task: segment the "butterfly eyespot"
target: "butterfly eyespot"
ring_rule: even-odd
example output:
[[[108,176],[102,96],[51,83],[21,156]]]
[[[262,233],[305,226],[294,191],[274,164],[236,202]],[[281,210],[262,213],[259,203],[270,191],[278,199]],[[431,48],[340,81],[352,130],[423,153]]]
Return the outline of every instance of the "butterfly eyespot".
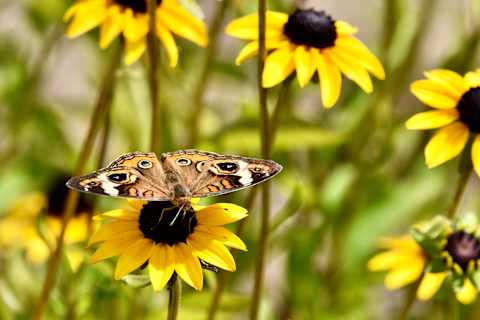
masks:
[[[255,167],[254,169],[253,167],[253,171],[257,173],[264,171],[259,167]]]
[[[187,166],[191,164],[193,162],[189,159],[185,158],[180,158],[176,160],[176,163],[181,166]]]
[[[92,181],[88,183],[87,186],[90,187],[95,187],[100,185],[100,182],[98,181]]]
[[[148,169],[153,167],[153,163],[151,161],[147,160],[142,160],[137,163],[137,166],[142,169]]]
[[[232,162],[223,162],[221,163],[217,163],[217,166],[220,170],[229,172],[233,172],[237,170],[237,164]]]
[[[108,175],[108,179],[113,182],[118,183],[120,183],[126,181],[128,179],[128,175],[125,173],[115,173]]]
[[[205,163],[205,161],[201,161],[196,164],[196,168],[198,172],[202,172],[203,167]]]

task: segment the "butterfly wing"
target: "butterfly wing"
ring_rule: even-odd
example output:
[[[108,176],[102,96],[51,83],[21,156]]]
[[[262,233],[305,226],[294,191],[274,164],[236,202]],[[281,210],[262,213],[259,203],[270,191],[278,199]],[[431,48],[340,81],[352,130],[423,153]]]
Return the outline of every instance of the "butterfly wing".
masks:
[[[152,200],[165,201],[173,199],[171,193],[165,182],[163,170],[161,165],[154,153],[146,153],[135,152],[123,155],[111,163],[105,168],[86,175],[71,178],[66,184],[71,188],[79,191],[116,197],[121,197],[134,198],[142,200]]]
[[[236,156],[222,155],[214,153],[194,150],[186,150],[162,154],[162,162],[165,167],[173,167],[179,177],[191,194],[192,197],[205,197],[229,193],[235,191],[258,184],[271,178],[277,174],[282,170],[281,166],[273,161]]]

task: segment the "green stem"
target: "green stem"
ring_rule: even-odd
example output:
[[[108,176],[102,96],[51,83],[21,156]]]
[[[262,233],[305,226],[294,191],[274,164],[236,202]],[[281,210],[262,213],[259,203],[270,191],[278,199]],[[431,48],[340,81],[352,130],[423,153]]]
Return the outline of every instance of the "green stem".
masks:
[[[88,132],[83,143],[77,163],[74,171],[74,175],[81,175],[91,154],[97,133],[102,119],[105,113],[109,109],[115,81],[115,74],[120,61],[121,51],[119,48],[114,55],[103,79],[101,85],[100,90],[93,113],[91,117]],[[79,198],[79,193],[69,189],[62,217],[62,227],[57,241],[57,245],[49,261],[47,272],[43,285],[41,294],[36,304],[33,319],[38,320],[42,319],[50,293],[55,284],[56,277],[60,262],[63,246],[66,228],[76,209]]]
[[[453,200],[449,208],[447,215],[448,218],[454,218],[456,215],[467,186],[470,176],[472,172],[472,168],[470,167],[465,167],[460,171],[460,176],[458,180],[457,186]]]
[[[167,320],[175,320],[177,319],[180,302],[181,290],[181,283],[176,275],[174,275],[172,279],[172,281],[171,285],[169,289],[169,300],[168,309]]]
[[[401,320],[406,320],[414,304],[416,297],[416,293],[420,284],[421,280],[422,279],[420,279],[415,282],[415,284],[411,286],[408,290],[405,298],[405,302],[401,309],[399,313],[398,319]]]
[[[156,16],[157,0],[148,0],[147,5],[148,5],[149,25],[149,32],[147,38],[147,47],[150,61],[149,76],[149,84],[152,114],[151,121],[150,151],[158,152],[161,148],[160,126],[161,118],[161,107],[159,101],[159,78],[158,67],[159,63],[158,44],[156,36]]]
[[[209,39],[210,39],[200,77],[193,92],[192,102],[193,106],[193,110],[191,112],[188,126],[189,130],[188,145],[191,147],[196,146],[201,135],[199,131],[199,125],[203,112],[204,107],[203,100],[210,75],[213,68],[212,67],[218,47],[218,39],[220,34],[223,21],[230,1],[219,1],[216,9],[210,30]]]

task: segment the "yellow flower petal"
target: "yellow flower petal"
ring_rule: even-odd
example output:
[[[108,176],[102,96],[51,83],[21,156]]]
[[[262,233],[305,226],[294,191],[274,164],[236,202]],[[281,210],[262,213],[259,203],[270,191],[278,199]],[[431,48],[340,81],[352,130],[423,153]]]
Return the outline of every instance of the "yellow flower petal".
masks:
[[[463,304],[469,304],[473,302],[476,298],[478,294],[478,290],[476,288],[468,278],[466,278],[463,285],[461,289],[456,292],[456,296],[457,300]]]
[[[145,38],[141,38],[141,39],[135,42],[127,41],[129,40],[126,41],[125,50],[126,51],[125,56],[125,64],[130,65],[137,61],[142,55],[146,49],[146,40]]]
[[[120,257],[117,263],[114,276],[116,280],[120,279],[138,268],[147,261],[148,261],[151,255],[154,245],[153,241],[149,239],[140,239],[135,242],[126,248],[124,252]]]
[[[444,272],[435,273],[427,272],[424,276],[417,290],[417,298],[420,300],[428,300],[432,298],[442,285],[448,273]]]
[[[138,222],[136,221],[130,221],[118,220],[120,221],[115,221],[100,226],[98,230],[94,233],[90,240],[89,245],[103,241],[104,241],[121,237],[122,233],[136,231],[140,234]]]
[[[321,92],[322,102],[325,108],[329,108],[333,107],[338,100],[340,96],[342,80],[340,71],[332,60],[329,55],[324,55],[317,50],[314,50],[313,53],[315,60],[316,65],[320,80],[320,86]]]
[[[203,21],[193,15],[175,1],[169,0],[165,0],[161,5],[157,11],[157,15],[164,25],[168,27],[172,32],[193,42],[200,46],[204,47],[208,45],[208,36],[207,29]]]
[[[231,36],[245,40],[258,40],[258,13],[254,13],[249,15],[236,19],[229,23],[226,28],[226,33]],[[284,38],[283,31],[283,26],[288,20],[288,15],[280,12],[267,11],[266,18],[266,38],[271,39],[278,38],[276,39]]]
[[[206,225],[211,225],[218,226],[227,224],[232,223],[247,217],[247,210],[239,206],[233,204],[225,203],[216,203],[218,204],[211,205],[196,212],[196,217],[199,224]]]
[[[431,80],[419,80],[414,82],[411,86],[411,92],[421,101],[427,105],[434,108],[441,109],[449,109],[457,107],[458,100],[449,95],[449,92],[435,82]]]
[[[201,290],[203,287],[203,275],[201,265],[197,257],[194,256],[189,248],[183,243],[177,243],[173,248],[175,255],[175,270],[179,277],[183,280],[188,284],[197,290]]]
[[[47,260],[50,255],[50,250],[46,243],[41,238],[37,237],[37,238],[31,240],[27,242],[26,247],[26,253],[28,260],[35,264],[42,264]]]
[[[465,74],[464,78],[467,83],[469,87],[473,88],[480,87],[480,71],[478,70],[477,70],[473,72],[469,72]]]
[[[136,231],[133,232],[127,232],[123,233],[121,237],[110,240],[102,243],[91,257],[91,263],[95,263],[102,260],[115,256],[119,255],[126,251],[129,245],[138,240],[144,237],[139,235]]]
[[[170,65],[173,69],[178,64],[179,53],[175,40],[173,36],[166,26],[159,19],[156,24],[157,31],[157,35],[161,41],[168,54]]]
[[[460,122],[455,122],[439,130],[432,138],[425,148],[425,154],[427,167],[432,168],[442,164],[460,154],[468,141],[469,131],[467,126]]]
[[[174,254],[172,251],[173,249],[168,245],[155,245],[151,254],[151,257],[149,261],[149,274],[154,291],[159,291],[164,288],[173,274],[174,270]]]
[[[132,199],[127,199],[127,202],[129,206],[130,207],[136,211],[140,211],[143,207],[144,205],[148,203],[148,201]]]
[[[453,99],[459,100],[464,93],[469,89],[468,85],[464,78],[455,72],[448,70],[442,69],[432,70],[424,73],[426,77],[434,82],[442,88],[444,92],[451,96]]]
[[[295,69],[295,65],[294,61],[292,48],[288,47],[284,47],[276,50],[271,53],[267,57],[265,61],[265,67],[263,71],[262,82],[264,88],[270,88],[280,83],[288,77]]]
[[[119,6],[111,6],[108,11],[106,18],[102,24],[100,34],[100,47],[104,48],[108,47],[115,38],[123,31],[124,27],[124,17],[120,10]]]
[[[112,218],[120,220],[138,220],[139,214],[139,212],[128,209],[114,209],[116,210],[111,210],[103,213],[100,215],[104,218]]]
[[[473,143],[471,153],[473,165],[476,172],[480,177],[480,135],[477,135]]]
[[[144,14],[134,14],[131,9],[126,9],[124,16],[124,22],[125,24],[123,33],[128,43],[129,42],[136,42],[143,38],[145,38],[149,30],[148,15]]]
[[[432,129],[442,127],[449,124],[453,122],[459,118],[459,112],[455,109],[448,109],[446,110],[437,110],[419,113],[411,117],[406,123],[406,128],[410,130],[419,130]]]
[[[400,249],[418,252],[422,252],[421,248],[413,238],[409,235],[402,235],[404,236],[396,237],[384,237],[380,238],[378,242],[378,246],[382,248],[387,248]]]
[[[81,242],[87,240],[88,235],[89,221],[90,217],[86,214],[83,214],[70,220],[65,231],[64,240],[66,244],[71,244]],[[58,232],[57,236],[60,234]]]
[[[418,253],[414,251],[402,250],[392,250],[380,253],[376,255],[369,260],[367,264],[367,268],[371,271],[383,271],[395,268],[395,267],[400,266],[407,264],[411,261],[422,261],[424,260],[422,256],[418,255]]]
[[[303,46],[299,46],[295,49],[294,56],[295,66],[297,74],[297,77],[300,87],[304,87],[308,84],[316,70],[316,64],[314,60],[313,55],[310,51],[310,49]]]
[[[83,250],[76,248],[67,247],[65,251],[65,252],[69,265],[74,273],[77,273],[85,259],[85,253]]]
[[[366,46],[359,40],[353,37],[345,37],[336,39],[335,46],[342,50],[344,54],[348,55],[350,61],[355,61],[370,72],[376,77],[381,80],[385,79],[385,71],[381,63],[376,56],[372,54]]]
[[[397,267],[391,270],[386,276],[384,281],[386,288],[390,290],[394,290],[400,288],[416,281],[421,275],[424,269],[424,262],[419,260],[412,260],[408,263]]]
[[[204,261],[225,270],[230,271],[234,271],[236,267],[234,259],[230,252],[226,249],[224,245],[217,241],[212,239],[206,235],[201,233],[192,233],[187,240],[187,242],[192,248],[192,253],[199,258]]]
[[[78,36],[100,25],[105,18],[107,13],[107,9],[105,1],[101,0],[92,0],[90,1],[86,1],[83,3],[79,3],[71,12],[67,11],[66,16],[69,17],[74,13],[75,14],[67,29],[66,33],[68,37],[73,38]]]
[[[247,248],[244,242],[237,236],[232,232],[225,228],[224,227],[216,226],[197,225],[195,228],[195,232],[202,232],[208,234],[212,238],[223,243],[225,245],[240,250],[247,251]]]
[[[347,36],[352,35],[358,32],[358,28],[354,27],[348,23],[344,21],[337,20],[336,22],[335,20],[335,25],[337,33],[340,36]]]
[[[354,60],[348,58],[342,51],[335,47],[334,48],[323,50],[322,53],[330,57],[345,76],[353,81],[358,85],[367,93],[371,93],[373,90],[373,85],[371,81],[370,77],[367,71]]]
[[[237,66],[241,64],[246,60],[257,55],[258,55],[258,45],[259,47],[258,41],[253,41],[244,46],[238,55],[235,62]],[[267,50],[280,48],[289,45],[289,42],[285,40],[269,40],[266,44],[266,48]]]

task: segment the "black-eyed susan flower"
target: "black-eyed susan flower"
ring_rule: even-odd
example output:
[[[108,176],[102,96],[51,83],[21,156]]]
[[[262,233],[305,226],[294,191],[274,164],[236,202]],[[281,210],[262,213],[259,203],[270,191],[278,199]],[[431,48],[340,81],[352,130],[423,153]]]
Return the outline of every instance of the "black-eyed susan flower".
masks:
[[[306,86],[315,74],[318,73],[323,104],[326,107],[333,107],[340,95],[342,78],[342,73],[361,87],[365,92],[369,93],[373,91],[373,87],[369,72],[379,79],[385,79],[385,73],[382,65],[363,43],[353,36],[358,30],[346,22],[333,19],[323,11],[298,9],[289,15],[278,12],[268,11],[266,15],[266,49],[271,52],[266,58],[262,81],[265,88],[270,88],[280,83],[295,71],[301,88]],[[258,54],[258,14],[252,14],[232,21],[226,28],[226,32],[231,36],[250,41],[241,51],[236,60],[237,66],[245,60]]]
[[[201,290],[203,286],[202,264],[206,264],[230,271],[234,271],[236,267],[233,257],[227,247],[246,250],[246,246],[241,239],[222,226],[247,217],[247,210],[232,204],[216,204],[204,207],[195,205],[187,211],[182,211],[168,202],[153,202],[129,201],[130,208],[110,211],[100,216],[102,220],[110,220],[110,222],[102,225],[92,237],[91,244],[101,243],[91,258],[93,263],[115,256],[119,256],[115,271],[115,279],[120,279],[147,264],[150,280],[155,291],[161,290],[175,273],[188,284],[197,290]]]
[[[477,278],[480,273],[479,267],[480,251],[479,228],[477,224],[471,220],[466,225],[462,220],[451,222],[443,218],[438,218],[413,228],[412,235],[407,235],[403,237],[382,240],[381,245],[388,250],[378,254],[369,260],[368,267],[370,271],[389,271],[385,278],[385,286],[389,289],[394,290],[420,280],[416,296],[420,300],[428,300],[432,298],[446,281],[452,287],[455,293],[457,300],[464,304],[472,303],[478,295],[478,287]]]
[[[100,48],[107,48],[116,37],[122,34],[125,40],[125,62],[130,65],[140,58],[146,48],[146,38],[149,31],[149,19],[146,0],[79,0],[65,13],[64,19],[70,22],[67,32],[68,37],[76,37],[100,25]],[[167,51],[171,67],[176,67],[178,60],[178,48],[172,33],[189,40],[200,46],[205,47],[208,43],[208,37],[206,27],[203,21],[193,15],[175,0],[159,0],[156,12],[156,34]]]
[[[474,137],[471,153],[472,162],[478,175],[480,172],[480,71],[469,72],[462,76],[450,70],[432,70],[425,73],[426,79],[416,81],[411,86],[412,93],[422,102],[436,110],[419,113],[410,118],[406,123],[406,128],[414,130],[420,130],[441,128],[430,140],[425,149],[426,165],[431,168],[438,166],[460,154],[467,144],[471,132]]]
[[[62,215],[68,190],[64,184],[68,179],[67,175],[55,178],[48,192],[32,192],[15,201],[4,217],[0,221],[0,248],[18,248],[24,250],[29,261],[35,264],[43,264],[48,258],[55,248],[57,239],[60,233],[62,224]],[[81,243],[88,239],[89,222],[92,210],[92,206],[82,195],[75,215],[70,221],[65,232],[66,255],[73,270],[77,270],[86,256]]]

